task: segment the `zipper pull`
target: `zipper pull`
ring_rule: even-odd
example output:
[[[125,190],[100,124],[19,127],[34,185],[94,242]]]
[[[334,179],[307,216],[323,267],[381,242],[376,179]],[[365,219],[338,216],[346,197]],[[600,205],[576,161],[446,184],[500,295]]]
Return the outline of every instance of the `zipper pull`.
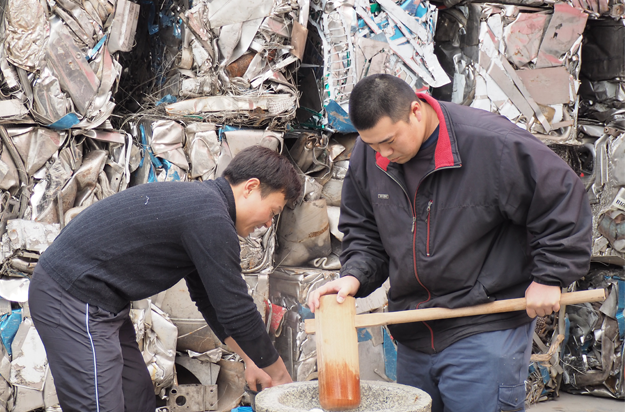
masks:
[[[433,200],[429,200],[427,207],[427,210],[429,216],[429,214],[431,209],[432,203],[433,205]]]
[[[412,221],[412,225],[411,232],[414,233],[416,221],[416,217],[414,216],[413,215]]]

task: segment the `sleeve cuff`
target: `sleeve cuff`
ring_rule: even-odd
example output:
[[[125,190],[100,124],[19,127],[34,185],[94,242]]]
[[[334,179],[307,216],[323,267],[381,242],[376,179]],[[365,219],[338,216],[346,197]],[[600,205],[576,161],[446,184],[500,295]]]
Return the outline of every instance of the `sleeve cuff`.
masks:
[[[538,278],[539,277],[535,277],[534,276],[533,281],[539,284],[550,286],[553,286],[562,287],[562,285],[560,281],[550,281]]]
[[[236,341],[241,348],[254,362],[259,368],[264,368],[273,364],[278,360],[279,356],[267,334],[265,334],[259,338],[248,340],[235,339]]]

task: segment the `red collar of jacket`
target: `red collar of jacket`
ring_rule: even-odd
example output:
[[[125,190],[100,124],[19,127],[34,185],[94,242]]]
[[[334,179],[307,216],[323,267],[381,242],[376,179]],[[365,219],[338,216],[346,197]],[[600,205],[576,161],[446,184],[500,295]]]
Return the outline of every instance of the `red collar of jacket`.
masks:
[[[440,105],[438,101],[429,95],[424,93],[417,93],[417,97],[426,102],[434,109],[439,121],[439,135],[434,155],[435,163],[435,170],[440,168],[454,165],[454,158],[453,156],[451,142],[445,118]],[[390,160],[376,153],[376,163],[386,172],[390,161]]]

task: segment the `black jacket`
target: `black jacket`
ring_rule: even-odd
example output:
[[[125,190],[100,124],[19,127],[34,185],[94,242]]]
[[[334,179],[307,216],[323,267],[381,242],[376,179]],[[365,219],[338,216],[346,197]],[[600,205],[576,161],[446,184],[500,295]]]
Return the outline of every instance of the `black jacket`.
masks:
[[[407,193],[402,167],[382,157],[358,139],[351,157],[349,170],[344,181],[339,229],[344,233],[341,276],[354,275],[361,283],[357,296],[367,296],[390,276],[389,309],[393,311],[433,307],[458,308],[496,300],[522,297],[532,280],[543,284],[565,286],[587,274],[590,259],[592,215],[584,187],[572,169],[543,143],[505,118],[485,111],[449,103],[439,102],[426,95],[418,95],[435,109],[440,122],[439,136],[431,169],[421,181],[416,193]],[[416,350],[431,353],[439,351],[460,339],[478,333],[516,327],[531,321],[525,312],[506,313],[390,326],[391,333],[400,342]]]
[[[112,312],[118,312],[132,301],[147,298],[171,287],[183,278],[187,281],[190,294],[202,314],[217,336],[222,340],[231,336],[259,367],[266,367],[275,362],[278,358],[253,299],[247,292],[247,285],[241,275],[239,242],[235,228],[236,214],[235,200],[229,184],[223,177],[213,181],[199,182],[162,182],[135,186],[93,204],[70,222],[41,257],[38,264],[69,293],[74,297]]]

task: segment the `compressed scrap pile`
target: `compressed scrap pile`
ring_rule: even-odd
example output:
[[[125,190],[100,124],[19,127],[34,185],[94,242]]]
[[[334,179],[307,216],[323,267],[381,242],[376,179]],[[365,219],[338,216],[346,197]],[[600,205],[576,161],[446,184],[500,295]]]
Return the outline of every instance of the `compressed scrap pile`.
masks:
[[[159,11],[155,24],[148,23],[149,36],[146,40],[151,50],[150,80],[143,93],[142,109],[137,115],[153,114],[185,121],[211,121],[224,125],[249,126],[253,127],[266,126],[273,130],[283,128],[293,118],[297,104],[297,89],[295,85],[294,73],[303,55],[307,32],[309,0],[252,0],[241,3],[224,0],[207,1],[187,2],[164,1],[149,4],[149,22],[154,20],[155,9]]]
[[[127,134],[114,128],[109,120],[116,106],[114,98],[123,69],[118,60],[119,53],[132,50],[139,7],[125,0],[73,2],[69,1],[52,2],[7,0],[0,2],[0,132],[1,143],[0,168],[0,227],[1,245],[0,313],[0,411],[27,411],[45,407],[51,411],[59,409],[43,346],[30,318],[27,301],[29,280],[39,256],[54,239],[64,225],[83,209],[96,201],[127,187],[133,155],[131,139]]]
[[[420,0],[346,0],[156,1],[98,0],[53,2],[0,0],[0,233],[1,237],[0,305],[0,411],[59,410],[43,347],[29,317],[27,295],[29,279],[39,256],[73,217],[92,203],[134,185],[160,181],[214,180],[241,149],[259,143],[289,156],[300,171],[305,189],[301,200],[289,205],[269,229],[260,229],[241,241],[242,276],[294,381],[316,378],[315,336],[304,333],[304,320],[313,316],[305,303],[311,290],[338,276],[342,234],[338,229],[341,188],[357,133],[346,116],[352,87],[367,74],[388,73],[405,79],[415,90],[431,92],[435,97],[500,113],[546,142],[576,170],[588,189],[595,217],[593,260],[602,263],[570,289],[609,287],[610,297],[606,304],[571,306],[559,315],[541,319],[536,331],[532,369],[528,381],[528,403],[543,399],[561,390],[623,398],[624,260],[625,182],[622,171],[625,95],[621,80],[625,72],[623,5],[616,2],[546,2],[534,0],[505,4],[446,1],[444,5]],[[218,341],[188,296],[184,281],[157,296],[132,304],[131,317],[163,411],[228,410],[249,402],[241,361]],[[385,327],[360,329],[359,346],[362,379],[395,380],[396,346]],[[387,285],[356,304],[359,313],[385,310]]]
[[[576,140],[575,126],[577,121],[580,60],[581,45],[588,14],[566,2],[545,2],[538,0],[516,5],[512,2],[492,3],[467,3],[441,11],[436,36],[437,54],[449,75],[453,80],[452,84],[433,93],[436,97],[502,114],[518,125],[545,141],[572,142]]]
[[[611,4],[600,2],[598,7],[594,4],[584,35],[582,55],[578,139],[584,145],[569,151],[569,156],[586,185],[593,212],[594,221],[592,261],[601,263],[593,267],[586,278],[576,285],[580,288],[608,287],[611,295],[603,305],[578,307],[567,309],[571,324],[570,337],[563,355],[563,387],[567,392],[625,399],[625,344],[625,270],[624,224],[625,216],[625,120],[623,109],[622,81],[625,70],[623,51],[614,48],[625,44],[624,15],[623,5],[619,3]]]
[[[624,20],[598,19],[589,22],[583,52],[587,59],[582,66],[582,74],[579,137],[585,144],[586,149],[583,154],[589,164],[594,164],[594,168],[587,172],[588,191],[597,224],[593,249],[593,255],[597,261],[620,266],[625,265],[625,247],[622,222],[625,217],[625,114],[625,96],[621,91],[625,84],[622,79],[625,69],[622,62],[623,52],[615,53],[616,47],[625,43],[625,30],[622,29]]]
[[[324,107],[331,99],[345,108],[352,88],[363,77],[377,73],[388,73],[403,78],[416,89],[442,86],[450,82],[435,56],[433,40],[438,12],[436,6],[427,2],[405,0],[398,4],[389,0],[382,0],[371,5],[368,0],[355,0],[344,2],[318,1],[311,4],[311,25],[315,30],[309,41],[312,47],[306,49],[312,64],[321,62],[323,85],[323,97]]]
[[[602,304],[575,305],[567,309],[568,318],[571,325],[568,338],[562,360],[563,374],[563,388],[570,393],[590,394],[596,396],[621,399],[625,398],[624,370],[625,360],[625,312],[625,279],[622,268],[599,265],[593,267],[587,276],[575,285],[581,289],[598,288],[608,288],[609,298]]]
[[[534,351],[531,358],[530,375],[526,382],[527,402],[533,403],[552,397],[561,390],[576,394],[585,394],[602,397],[620,399],[625,398],[625,387],[623,381],[623,367],[625,359],[624,344],[625,320],[624,316],[625,302],[625,280],[622,267],[593,263],[589,272],[583,279],[570,286],[569,290],[580,290],[602,288],[608,290],[608,299],[602,303],[590,303],[574,305],[563,308],[557,316],[539,318],[534,336]]]
[[[318,0],[311,1],[308,38],[302,66],[299,71],[301,97],[297,120],[303,125],[332,132],[347,133],[356,131],[347,119],[347,107],[350,93],[354,85],[365,76],[378,73],[392,74],[405,80],[416,90],[426,90],[430,87],[440,87],[451,82],[434,53],[434,37],[438,12],[437,7],[428,1],[406,0],[396,3],[390,0],[371,2],[367,0],[355,0],[340,2]]]

